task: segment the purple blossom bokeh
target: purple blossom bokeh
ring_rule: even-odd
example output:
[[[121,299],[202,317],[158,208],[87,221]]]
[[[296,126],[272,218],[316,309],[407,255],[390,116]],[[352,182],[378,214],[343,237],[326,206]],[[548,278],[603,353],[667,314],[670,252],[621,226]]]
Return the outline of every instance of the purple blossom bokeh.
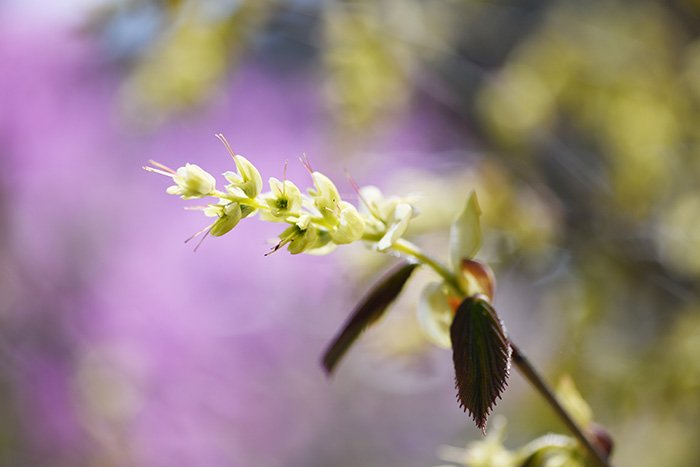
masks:
[[[347,285],[348,275],[336,257],[289,256],[285,251],[263,258],[277,229],[254,220],[243,222],[229,236],[207,240],[195,255],[183,241],[207,222],[199,213],[182,211],[182,202],[165,194],[168,181],[140,169],[150,158],[174,167],[191,161],[220,174],[232,164],[213,133],[224,132],[236,150],[253,160],[265,176],[281,176],[284,160],[290,160],[289,178],[302,179],[306,174],[295,158],[306,152],[316,166],[341,177],[344,162],[333,159],[313,77],[277,77],[254,64],[239,68],[213,105],[150,132],[137,131],[121,121],[118,112],[119,72],[100,59],[100,51],[89,40],[63,27],[34,26],[0,15],[0,150],[3,166],[0,179],[0,407],[7,415],[0,423],[0,465],[63,466],[96,465],[163,466],[430,465],[435,446],[454,437],[464,425],[464,416],[455,409],[451,379],[415,394],[393,394],[369,385],[350,369],[328,382],[318,364],[318,357],[357,297]],[[429,126],[422,120],[386,144],[391,148],[429,149]],[[396,162],[367,159],[357,164],[375,168],[374,181]]]

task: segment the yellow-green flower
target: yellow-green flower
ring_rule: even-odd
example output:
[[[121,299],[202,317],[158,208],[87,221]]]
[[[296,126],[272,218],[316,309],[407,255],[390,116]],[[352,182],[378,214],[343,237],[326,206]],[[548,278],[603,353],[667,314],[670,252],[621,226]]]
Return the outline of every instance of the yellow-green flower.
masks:
[[[179,195],[183,199],[194,199],[209,196],[215,191],[215,181],[214,177],[197,165],[188,163],[184,166],[179,168],[175,171],[166,166],[154,161],[150,161],[153,167],[144,167],[145,170],[163,175],[172,178],[175,184],[166,189],[167,194]]]
[[[228,171],[223,174],[225,178],[230,182],[226,187],[227,191],[233,195],[239,197],[241,191],[247,198],[254,198],[259,194],[262,189],[263,184],[261,175],[255,166],[243,156],[234,154],[233,158],[237,168],[237,172]]]
[[[242,155],[236,155],[225,137],[221,133],[215,136],[222,142],[233,159],[237,169],[237,172],[226,171],[223,175],[229,182],[226,188],[230,195],[236,198],[242,198],[246,197],[252,199],[258,196],[263,186],[261,175],[255,166]]]
[[[292,182],[287,180],[281,181],[276,178],[272,177],[269,179],[270,193],[263,195],[266,203],[270,209],[261,212],[261,219],[274,222],[283,222],[290,216],[300,215],[302,205],[302,196],[298,187]]]
[[[323,246],[329,240],[328,236],[322,236],[319,230],[311,221],[311,217],[307,214],[302,214],[294,224],[283,231],[279,237],[280,241],[269,254],[276,251],[286,245],[288,246],[288,251],[292,254],[297,254]]]
[[[383,235],[377,244],[378,251],[384,251],[390,248],[407,230],[410,220],[417,215],[417,211],[413,206],[411,200],[407,198],[393,197],[385,198],[379,189],[373,186],[365,186],[360,189],[359,193],[363,202],[362,211],[368,233]]]
[[[203,212],[209,217],[218,217],[218,218],[211,227],[208,233],[213,236],[221,236],[227,233],[234,228],[243,217],[242,209],[240,204],[236,202],[227,202],[224,204],[209,205]]]
[[[414,209],[410,204],[404,203],[398,203],[395,207],[388,221],[389,226],[384,235],[377,244],[377,249],[380,251],[384,251],[390,248],[407,230],[410,220],[414,215]]]
[[[364,220],[355,207],[351,204],[342,200],[340,203],[340,213],[338,217],[339,222],[330,233],[332,241],[337,244],[344,244],[351,243],[360,239],[364,233],[365,227]]]
[[[334,225],[338,222],[338,217],[341,198],[339,193],[333,182],[326,176],[319,172],[314,171],[311,174],[315,189],[309,189],[309,194],[322,217],[328,222]]]

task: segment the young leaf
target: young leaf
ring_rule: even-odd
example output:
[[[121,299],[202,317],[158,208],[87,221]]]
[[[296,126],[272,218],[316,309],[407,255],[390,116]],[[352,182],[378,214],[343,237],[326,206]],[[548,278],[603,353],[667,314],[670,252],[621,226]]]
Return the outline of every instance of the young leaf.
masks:
[[[484,432],[489,414],[506,386],[509,373],[511,348],[503,326],[495,311],[482,295],[465,298],[458,308],[450,330],[453,350],[453,358],[456,376],[456,385],[460,405],[467,411],[480,429]]]
[[[377,283],[355,308],[343,328],[331,343],[323,355],[322,363],[327,373],[331,374],[340,360],[352,344],[367,327],[379,319],[388,307],[396,298],[418,264],[412,263],[402,263]]]
[[[602,454],[604,459],[608,459],[610,456],[614,448],[614,441],[611,435],[605,427],[594,422],[590,424],[587,430],[588,436],[592,443],[598,450]]]
[[[449,245],[449,253],[450,265],[453,271],[459,271],[463,260],[473,258],[479,249],[482,241],[479,217],[481,213],[477,199],[476,193],[472,191],[468,198],[464,209],[460,215],[455,219],[451,227]]]
[[[556,389],[556,395],[559,402],[569,413],[576,423],[584,429],[587,429],[593,422],[593,414],[591,408],[577,389],[572,378],[568,374],[561,377]]]
[[[447,349],[451,348],[450,331],[450,327],[454,317],[454,313],[453,309],[450,305],[450,297],[448,294],[447,287],[444,283],[434,282],[426,285],[423,290],[420,297],[417,309],[417,315],[418,321],[426,335],[434,344]]]
[[[481,293],[487,296],[490,302],[493,300],[495,291],[495,278],[491,269],[488,265],[469,259],[463,259],[461,265],[461,277],[459,274],[457,279],[466,284],[467,295],[473,295]]]

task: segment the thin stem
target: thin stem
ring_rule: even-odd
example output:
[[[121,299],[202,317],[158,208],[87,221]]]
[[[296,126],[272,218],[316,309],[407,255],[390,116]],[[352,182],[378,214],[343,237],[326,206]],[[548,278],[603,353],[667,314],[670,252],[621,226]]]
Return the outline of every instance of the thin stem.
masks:
[[[582,429],[574,420],[568,412],[560,403],[549,386],[518,347],[510,340],[513,363],[525,378],[536,390],[552,408],[558,416],[583,446],[597,467],[611,467],[605,457],[594,445]],[[430,267],[461,295],[466,295],[466,292],[460,284],[455,274],[448,269],[442,264],[423,252],[418,246],[404,239],[400,239],[392,245],[393,250],[416,259],[421,263]]]
[[[611,467],[603,454],[596,448],[580,426],[576,423],[568,412],[560,403],[548,385],[519,348],[511,341],[510,343],[512,351],[512,360],[520,372],[525,378],[539,393],[553,409],[567,427],[584,447],[597,467]]]
[[[420,262],[430,267],[439,275],[444,279],[446,283],[452,287],[458,294],[465,295],[465,291],[457,279],[457,277],[442,264],[423,252],[418,246],[404,239],[398,239],[391,248],[396,251],[415,258]]]

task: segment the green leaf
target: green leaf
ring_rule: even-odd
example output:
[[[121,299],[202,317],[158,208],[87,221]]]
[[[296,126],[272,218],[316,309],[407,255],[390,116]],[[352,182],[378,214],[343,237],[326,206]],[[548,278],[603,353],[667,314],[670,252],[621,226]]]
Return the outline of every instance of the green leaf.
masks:
[[[504,328],[494,309],[482,295],[465,298],[457,309],[456,315],[450,329],[456,378],[456,387],[460,404],[470,415],[478,426],[484,433],[489,414],[507,385],[507,379],[509,375],[511,347]]]
[[[481,214],[476,194],[473,190],[468,198],[464,209],[460,215],[456,218],[451,226],[449,244],[449,255],[450,265],[453,271],[459,271],[463,260],[473,258],[480,248],[482,241],[481,231],[479,218]]]
[[[379,319],[388,307],[397,297],[418,264],[408,263],[402,263],[388,274],[370,290],[353,311],[340,332],[328,347],[323,356],[322,363],[327,373],[331,374],[348,349],[364,330]]]
[[[420,297],[417,309],[417,315],[418,321],[426,335],[433,343],[443,348],[447,349],[451,348],[450,329],[454,316],[454,312],[450,304],[447,286],[443,283],[434,282],[426,285],[423,290]]]

